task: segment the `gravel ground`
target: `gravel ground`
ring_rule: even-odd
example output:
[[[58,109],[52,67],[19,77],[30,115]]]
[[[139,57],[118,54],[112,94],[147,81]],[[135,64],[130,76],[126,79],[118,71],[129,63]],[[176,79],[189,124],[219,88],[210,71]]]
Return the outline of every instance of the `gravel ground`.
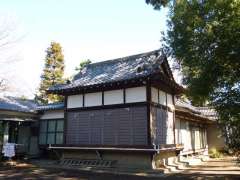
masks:
[[[48,180],[52,179],[61,180],[74,180],[78,179],[83,180],[147,180],[154,179],[152,180],[163,179],[199,179],[197,180],[206,179],[240,179],[240,168],[235,165],[235,163],[230,160],[212,160],[207,162],[202,165],[193,167],[186,169],[182,172],[178,173],[162,174],[163,173],[146,174],[145,175],[143,171],[141,174],[135,174],[131,173],[127,174],[119,174],[115,172],[108,171],[96,172],[83,170],[69,169],[65,169],[54,167],[40,167],[29,164],[22,163],[14,166],[4,165],[0,166],[0,179],[9,180],[32,180],[43,179]]]

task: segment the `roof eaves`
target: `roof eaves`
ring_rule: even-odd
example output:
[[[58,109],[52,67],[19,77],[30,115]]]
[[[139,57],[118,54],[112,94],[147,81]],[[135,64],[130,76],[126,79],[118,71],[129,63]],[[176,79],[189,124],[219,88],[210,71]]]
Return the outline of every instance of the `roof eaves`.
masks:
[[[64,102],[60,102],[58,103],[54,103],[43,105],[39,105],[37,108],[38,111],[51,110],[60,110],[64,109]]]

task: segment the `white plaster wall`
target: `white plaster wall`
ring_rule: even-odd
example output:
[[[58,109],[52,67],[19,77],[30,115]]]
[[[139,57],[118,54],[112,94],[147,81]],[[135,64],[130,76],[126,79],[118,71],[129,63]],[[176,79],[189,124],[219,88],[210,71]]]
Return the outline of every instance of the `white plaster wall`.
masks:
[[[159,103],[162,105],[166,105],[166,93],[163,91],[159,90]]]
[[[50,111],[45,111],[44,114],[39,118],[42,119],[57,119],[64,118],[64,111],[62,110],[52,110]]]
[[[174,109],[173,98],[172,94],[167,94],[167,106],[171,108],[173,111]]]
[[[186,126],[187,124],[186,129],[186,136],[182,136],[182,139],[185,140],[186,144],[185,142],[186,146],[187,151],[188,150],[192,150],[192,145],[191,141],[192,143],[191,133],[190,126],[189,122],[186,122]]]
[[[74,95],[68,96],[67,101],[67,108],[72,108],[83,107],[83,95],[81,94],[79,95]]]
[[[151,87],[151,98],[152,102],[159,103],[158,98],[158,89],[157,89],[153,87]]]
[[[96,93],[89,93],[85,94],[85,107],[96,106],[102,105],[102,92],[98,92]]]
[[[119,90],[105,91],[104,94],[104,105],[117,104],[122,104],[124,102],[123,97],[123,90],[121,90],[123,89]]]
[[[181,120],[177,119],[175,121],[175,134],[176,144],[181,144],[181,140],[180,137],[181,139],[180,134],[180,121]]]
[[[173,123],[173,114],[172,112],[168,112],[167,115],[168,116],[167,121],[167,141],[166,139],[167,144],[174,144],[174,138]]]
[[[204,134],[201,128],[197,127],[191,127],[191,129],[190,130],[190,125],[188,121],[181,120],[180,123],[180,127],[179,134],[181,142],[181,144],[184,144],[184,148],[181,154],[185,154],[192,153],[192,150],[197,150],[202,149],[201,144],[202,141],[204,141],[203,143],[207,146],[206,130],[204,130]],[[214,141],[216,141],[216,137],[214,137]]]
[[[127,88],[126,91],[126,103],[137,102],[142,102],[146,101],[146,88],[144,85],[143,87]]]
[[[196,149],[200,149],[201,148],[200,143],[200,129],[199,128],[195,128],[194,131],[195,143],[195,147]]]
[[[191,132],[189,128],[189,123],[186,121],[182,121],[181,119],[181,138],[182,142],[184,145],[183,153],[184,151],[188,151],[192,150],[191,141]]]
[[[167,94],[167,105],[169,106],[173,106],[173,102],[172,95],[171,94]]]

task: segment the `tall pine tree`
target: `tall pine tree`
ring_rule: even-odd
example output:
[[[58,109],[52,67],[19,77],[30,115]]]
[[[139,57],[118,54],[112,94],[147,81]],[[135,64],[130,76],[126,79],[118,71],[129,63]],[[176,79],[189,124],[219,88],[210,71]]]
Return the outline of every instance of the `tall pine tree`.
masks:
[[[63,77],[64,73],[64,57],[62,53],[62,48],[60,44],[56,42],[51,42],[50,46],[46,51],[45,64],[44,68],[43,73],[41,76],[41,81],[38,94],[36,95],[36,99],[39,103],[44,104],[53,102],[62,101],[64,97],[57,95],[51,94],[47,94],[46,91],[48,88],[54,85],[63,83],[64,81]]]

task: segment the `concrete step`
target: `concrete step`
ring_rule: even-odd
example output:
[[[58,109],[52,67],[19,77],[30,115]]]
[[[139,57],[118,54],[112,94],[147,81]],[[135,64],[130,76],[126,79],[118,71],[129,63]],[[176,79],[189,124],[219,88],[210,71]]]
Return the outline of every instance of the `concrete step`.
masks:
[[[179,167],[169,165],[165,165],[164,172],[165,173],[178,173],[184,171],[178,168]]]
[[[209,157],[205,155],[199,155],[197,156],[181,157],[179,160],[180,162],[185,163],[188,165],[186,166],[191,166],[200,165],[204,162],[205,162],[210,159],[209,158]]]
[[[176,173],[181,172],[185,170],[187,165],[188,165],[187,163],[183,163],[179,161],[177,157],[173,157],[175,158],[170,158],[165,161],[165,171],[163,172],[168,173]]]

